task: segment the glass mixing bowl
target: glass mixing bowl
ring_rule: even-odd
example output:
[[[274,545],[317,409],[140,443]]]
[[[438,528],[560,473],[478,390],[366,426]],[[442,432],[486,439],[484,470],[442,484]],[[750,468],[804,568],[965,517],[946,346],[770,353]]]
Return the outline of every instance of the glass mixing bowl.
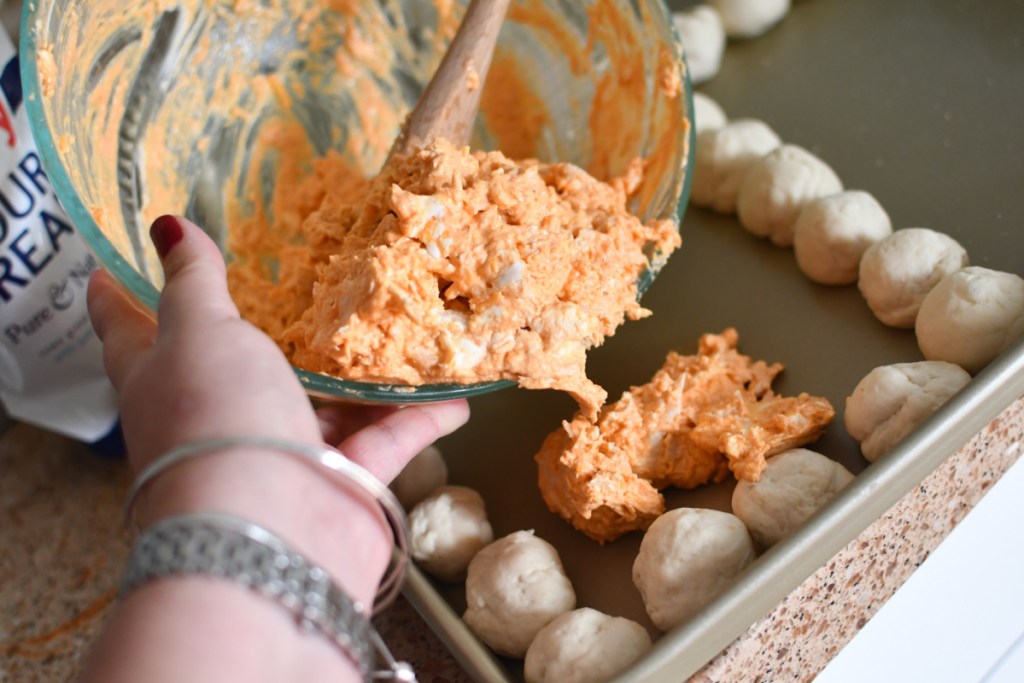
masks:
[[[20,49],[27,107],[43,165],[63,205],[104,266],[145,305],[155,310],[162,282],[159,262],[146,234],[152,220],[163,213],[182,213],[208,231],[230,261],[229,224],[261,212],[272,213],[275,188],[310,169],[314,159],[333,149],[367,176],[377,172],[403,119],[431,75],[465,8],[458,0],[223,0],[34,0],[25,5]],[[620,175],[635,156],[646,158],[646,172],[631,209],[644,220],[679,217],[687,198],[694,135],[686,130],[693,97],[669,13],[662,0],[513,0],[500,36],[474,131],[473,148],[500,149],[511,157],[573,162],[602,180]],[[318,398],[410,403],[468,396],[514,385],[509,381],[408,387],[348,381],[295,368],[308,393]],[[295,139],[281,140],[282,123],[301,131]],[[640,279],[641,293],[655,276],[659,263]]]

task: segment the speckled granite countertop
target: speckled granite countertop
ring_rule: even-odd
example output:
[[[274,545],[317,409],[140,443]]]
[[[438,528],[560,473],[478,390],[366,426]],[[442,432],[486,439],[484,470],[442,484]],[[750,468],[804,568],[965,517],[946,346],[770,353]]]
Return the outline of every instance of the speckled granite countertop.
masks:
[[[121,504],[129,479],[125,463],[96,457],[83,447],[55,435],[18,424],[0,438],[0,591],[0,681],[65,681],[73,678],[112,604],[120,568],[126,557],[129,539],[121,524]],[[1024,436],[1024,397],[1013,404],[911,492],[703,668],[691,681],[808,680],[814,677],[913,572],[1020,455]],[[413,663],[424,683],[470,680],[407,602],[401,600],[378,619],[378,627],[397,655]]]

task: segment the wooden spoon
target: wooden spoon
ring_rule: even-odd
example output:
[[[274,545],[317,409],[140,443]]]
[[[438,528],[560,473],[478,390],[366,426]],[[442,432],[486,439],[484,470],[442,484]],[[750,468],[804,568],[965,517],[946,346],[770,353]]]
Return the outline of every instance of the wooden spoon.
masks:
[[[389,158],[428,145],[438,138],[444,138],[458,146],[468,144],[478,109],[481,91],[486,78],[499,31],[503,22],[510,0],[471,0],[460,25],[440,64],[402,128],[389,153]]]

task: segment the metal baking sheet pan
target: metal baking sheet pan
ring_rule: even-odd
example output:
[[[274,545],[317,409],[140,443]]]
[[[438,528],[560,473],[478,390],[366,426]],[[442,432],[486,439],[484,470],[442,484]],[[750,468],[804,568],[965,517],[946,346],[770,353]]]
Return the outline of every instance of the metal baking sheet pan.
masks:
[[[624,682],[681,681],[690,676],[895,503],[1024,391],[1024,342],[1010,349],[885,458],[870,467],[841,425],[845,399],[860,379],[877,365],[922,360],[912,331],[888,328],[874,318],[855,286],[835,288],[816,285],[799,273],[791,250],[778,248],[745,232],[735,218],[688,207],[682,220],[683,245],[642,300],[655,315],[626,325],[590,358],[587,371],[615,397],[632,385],[646,382],[670,349],[692,354],[702,333],[737,327],[742,353],[787,367],[775,387],[786,396],[804,391],[827,397],[837,408],[836,421],[812,448],[833,458],[858,475],[855,482],[795,534],[765,553],[730,589],[687,624],[661,635],[650,624],[630,574],[641,536],[638,532],[601,547],[547,511],[538,491],[533,457],[545,436],[575,411],[573,400],[563,395],[514,389],[472,399],[473,417],[469,426],[439,444],[448,459],[451,483],[475,487],[484,496],[496,537],[528,528],[557,547],[581,605],[638,620],[658,636],[653,650],[617,680]],[[953,235],[968,251],[973,265],[1024,274],[1024,203],[1021,199],[1024,147],[1024,13],[1018,3],[863,0],[806,0],[794,2],[790,15],[764,37],[729,44],[719,76],[698,88],[718,100],[730,116],[763,118],[786,141],[810,149],[833,166],[848,188],[872,192],[890,214],[895,228],[928,227]],[[464,586],[439,584],[414,571],[406,593],[476,681],[522,681],[521,662],[494,657],[463,625]],[[668,505],[728,509],[732,483],[667,494]]]

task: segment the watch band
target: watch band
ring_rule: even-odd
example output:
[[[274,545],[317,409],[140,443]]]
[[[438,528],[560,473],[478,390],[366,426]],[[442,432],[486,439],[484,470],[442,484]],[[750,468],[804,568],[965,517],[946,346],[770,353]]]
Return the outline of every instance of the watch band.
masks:
[[[333,581],[327,572],[287,546],[283,541],[262,527],[232,516],[218,513],[196,513],[167,518],[155,524],[141,535],[132,551],[120,590],[122,596],[153,579],[182,574],[204,574],[230,579],[280,603],[293,614],[301,628],[319,632],[328,638],[356,664],[364,679],[381,678],[411,682],[416,680],[411,668],[403,662],[395,662],[365,615],[366,607],[351,600]],[[389,670],[371,674],[376,654],[380,654]]]

